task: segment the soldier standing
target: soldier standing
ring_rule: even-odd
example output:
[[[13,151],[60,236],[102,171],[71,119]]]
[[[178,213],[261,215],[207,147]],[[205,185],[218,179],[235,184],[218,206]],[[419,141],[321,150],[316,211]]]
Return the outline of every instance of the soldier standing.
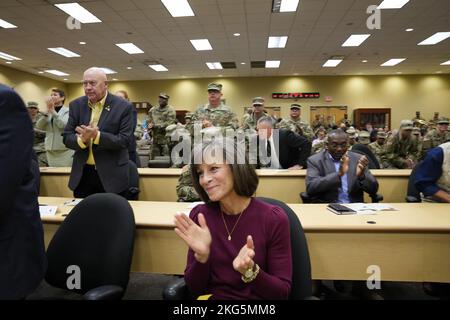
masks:
[[[309,140],[312,141],[314,135],[313,131],[309,125],[301,120],[301,105],[295,103],[290,106],[290,119],[283,119],[277,124],[276,128],[281,129],[287,129],[304,136]]]
[[[159,105],[153,107],[149,110],[148,119],[148,128],[152,129],[153,135],[153,140],[152,149],[150,155],[150,159],[154,159],[155,155],[166,156],[170,156],[168,147],[168,143],[166,135],[166,127],[172,124],[176,124],[176,114],[174,109],[168,105],[168,101],[170,97],[165,93],[160,93],[159,98]]]
[[[39,163],[39,167],[47,167],[48,164],[45,147],[45,138],[46,134],[45,131],[36,128],[36,124],[38,120],[43,116],[39,111],[38,107],[38,103],[33,101],[27,102],[27,108],[33,125],[34,131],[34,141],[33,148],[36,154]]]
[[[400,125],[400,129],[397,133],[392,135],[389,139],[386,144],[386,156],[391,165],[397,168],[404,169],[412,169],[416,164],[418,157],[418,142],[416,138],[412,136],[413,124],[412,120],[402,120]]]
[[[253,110],[252,108],[252,113],[247,115],[248,116],[244,116],[242,123],[242,129],[245,130],[256,130],[257,121],[262,117],[264,116],[268,116],[268,115],[264,110],[264,102],[265,102],[264,98],[260,97],[256,97],[252,99]]]
[[[448,131],[449,123],[449,118],[438,118],[435,129],[429,131],[425,136],[423,140],[423,148],[424,152],[430,149],[438,146],[446,142],[450,141],[450,132]]]
[[[192,122],[187,128],[190,132],[193,137],[194,133],[194,124],[201,124],[205,122],[204,119],[208,119],[208,121],[212,126],[219,127],[224,130],[229,129],[236,130],[239,126],[239,122],[237,117],[230,107],[222,103],[221,99],[222,95],[222,85],[218,83],[210,83],[207,88],[208,94],[208,102],[204,105],[199,107],[194,113],[192,117]]]
[[[388,134],[383,131],[378,131],[377,134],[377,140],[369,144],[368,146],[377,159],[381,169],[385,169],[391,167],[386,157],[386,151],[384,146]]]

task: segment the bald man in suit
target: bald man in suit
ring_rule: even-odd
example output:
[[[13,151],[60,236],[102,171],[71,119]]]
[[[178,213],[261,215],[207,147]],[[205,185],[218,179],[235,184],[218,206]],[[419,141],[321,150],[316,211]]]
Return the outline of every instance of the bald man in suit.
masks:
[[[38,200],[38,191],[39,171],[37,161],[33,159],[33,148],[34,132],[32,124],[24,103],[17,93],[8,87],[0,84],[0,299],[23,299],[33,291],[43,279],[47,267],[42,224],[39,213]]]

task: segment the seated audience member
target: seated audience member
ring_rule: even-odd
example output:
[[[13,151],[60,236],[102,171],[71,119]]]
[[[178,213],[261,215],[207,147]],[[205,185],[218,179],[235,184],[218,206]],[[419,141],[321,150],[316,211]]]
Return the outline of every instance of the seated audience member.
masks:
[[[33,149],[34,133],[32,123],[25,106],[19,95],[10,88],[0,84],[0,222],[0,300],[13,299],[23,299],[35,290],[45,275],[46,261],[43,228],[39,213],[38,198],[39,169]]]
[[[308,158],[308,164],[306,180],[306,187],[308,195],[323,202],[335,202],[342,203],[363,202],[363,193],[375,194],[378,189],[378,183],[368,169],[369,162],[366,156],[362,156],[352,152],[347,152],[348,146],[348,135],[340,129],[331,131],[328,135],[327,142],[324,150]]]
[[[310,154],[311,150],[311,142],[306,138],[289,130],[283,129],[273,130],[274,126],[271,117],[263,117],[258,120],[257,127],[258,135],[257,139],[258,151],[266,150],[262,154],[266,155],[266,159],[262,158],[261,156],[261,152],[258,152],[258,164],[262,167],[266,167],[274,169],[301,169],[306,167],[306,160]]]
[[[450,203],[450,142],[442,144],[437,147],[430,150],[423,161],[417,169],[415,175],[415,186],[424,196],[426,201]]]
[[[319,153],[309,157],[306,178],[306,189],[309,196],[318,202],[335,203],[341,203],[364,202],[363,194],[366,192],[370,194],[375,194],[378,189],[378,183],[368,169],[369,162],[366,156],[351,152],[347,152],[348,146],[348,135],[339,128],[328,133],[327,142],[324,150]],[[353,293],[365,299],[381,299],[383,298],[374,291],[367,288],[366,283],[361,281],[348,282],[336,281],[334,286],[342,288],[351,286]]]
[[[268,204],[252,197],[258,185],[258,178],[253,166],[248,163],[248,159],[236,146],[232,139],[215,139],[208,143],[198,144],[194,149],[191,167],[194,187],[205,204],[196,206],[190,213],[189,217],[182,213],[175,216],[176,233],[184,240],[189,247],[187,265],[185,271],[185,281],[190,291],[195,295],[212,294],[211,299],[288,299],[290,291],[292,279],[292,264],[289,223],[286,215],[279,207]]]
[[[418,140],[412,136],[413,124],[412,120],[402,120],[400,125],[400,129],[397,133],[393,133],[388,139],[386,143],[386,157],[390,164],[395,167],[401,169],[412,169],[416,165],[419,152]]]
[[[178,198],[178,202],[191,202],[200,201],[200,198],[195,189],[192,182],[192,179],[189,165],[185,165],[182,169],[182,172],[178,180],[178,183],[176,187],[176,190]]]

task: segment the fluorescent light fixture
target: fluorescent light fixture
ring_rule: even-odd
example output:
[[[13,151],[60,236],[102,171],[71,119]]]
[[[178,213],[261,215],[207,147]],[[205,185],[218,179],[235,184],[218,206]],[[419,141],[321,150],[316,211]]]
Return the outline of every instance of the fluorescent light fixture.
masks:
[[[0,19],[0,27],[5,28],[16,28],[18,27],[2,19]]]
[[[285,48],[288,38],[288,36],[269,36],[268,43],[268,48]]]
[[[238,37],[242,34],[238,33],[235,33],[233,35],[236,37]]]
[[[12,62],[11,61],[7,61],[4,63],[8,64],[12,64]]]
[[[343,60],[344,59],[330,59],[328,60],[324,63],[322,67],[335,67],[339,65]]]
[[[369,61],[367,60],[362,60],[363,63],[367,63]]]
[[[193,16],[195,15],[187,0],[160,0],[172,16],[173,17],[182,17]]]
[[[198,51],[212,50],[212,47],[208,39],[193,39],[195,40],[190,40],[190,41],[194,48]]]
[[[39,74],[43,74],[45,72],[43,71],[38,71]]]
[[[398,9],[402,8],[405,4],[409,2],[409,0],[385,0],[376,8],[379,9]]]
[[[80,41],[82,42],[79,42],[80,45],[86,45],[86,42]]]
[[[10,61],[17,60],[22,60],[22,59],[8,54],[3,52],[0,52],[0,58]]]
[[[417,44],[420,45],[434,45],[450,37],[450,32],[438,32],[433,35],[419,43]]]
[[[161,72],[165,72],[169,70],[165,67],[166,66],[159,64],[155,64],[157,65],[149,65],[149,67],[153,69],[154,71]]]
[[[62,80],[66,81],[69,79],[65,78]]]
[[[355,35],[351,35],[342,45],[342,47],[356,47],[360,45],[369,37],[370,37],[370,34],[353,34]]]
[[[407,59],[405,58],[398,58],[394,59],[391,59],[387,61],[380,65],[383,66],[394,66],[400,63],[405,60]]]
[[[131,70],[133,68],[131,67],[127,67],[128,70]]]
[[[278,60],[269,60],[265,62],[265,68],[279,68],[280,64],[280,61]]]
[[[223,68],[220,62],[207,62],[206,65],[207,65],[209,69],[214,70],[219,69],[223,69]]]
[[[140,54],[145,52],[132,43],[116,43],[118,44],[114,44],[129,54]]]
[[[114,81],[118,81],[118,79],[116,78],[111,79]]]
[[[450,65],[450,60],[447,61],[440,64],[441,65]]]
[[[71,3],[55,4],[55,6],[69,15],[82,23],[98,23],[102,21],[99,19],[94,15],[79,4],[75,2]]]
[[[405,29],[406,32],[410,32],[414,30],[413,28],[409,28]]]
[[[113,74],[117,73],[117,72],[109,68],[104,67],[100,67],[100,69],[102,69],[105,73],[106,74]]]
[[[273,4],[272,9],[273,12],[294,12],[296,11],[298,6],[299,0],[273,0]]]
[[[69,74],[63,72],[58,70],[45,70],[45,72],[58,76],[68,76]]]
[[[244,62],[239,63],[242,65],[243,65],[247,64]]]
[[[46,48],[49,50],[60,55],[70,58],[76,57],[80,57],[80,55],[76,53],[62,47],[58,47],[54,48]]]

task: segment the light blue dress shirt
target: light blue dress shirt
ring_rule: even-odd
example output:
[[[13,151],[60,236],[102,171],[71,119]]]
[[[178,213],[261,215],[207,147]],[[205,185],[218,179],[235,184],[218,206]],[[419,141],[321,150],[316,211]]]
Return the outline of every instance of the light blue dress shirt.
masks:
[[[348,194],[348,180],[347,173],[345,173],[341,178],[341,186],[338,190],[338,203],[350,203],[350,198]],[[340,164],[340,160],[336,161],[330,154],[328,154],[335,167],[336,172],[340,171],[339,170]]]

